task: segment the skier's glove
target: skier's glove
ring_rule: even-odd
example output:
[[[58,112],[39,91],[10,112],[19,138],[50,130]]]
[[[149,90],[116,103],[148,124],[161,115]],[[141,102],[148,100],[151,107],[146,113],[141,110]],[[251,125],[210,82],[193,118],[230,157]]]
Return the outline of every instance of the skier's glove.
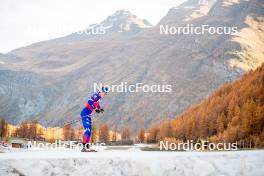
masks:
[[[95,109],[96,114],[97,113],[98,113],[102,112],[98,109]]]
[[[100,111],[102,113],[104,113],[104,109],[101,108]]]

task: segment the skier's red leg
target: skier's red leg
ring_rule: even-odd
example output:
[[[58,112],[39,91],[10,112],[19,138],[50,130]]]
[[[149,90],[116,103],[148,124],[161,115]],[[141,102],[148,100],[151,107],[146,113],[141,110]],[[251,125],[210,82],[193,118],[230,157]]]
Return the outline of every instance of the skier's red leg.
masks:
[[[84,133],[83,139],[83,143],[85,143],[85,144],[90,142],[91,137],[87,135]]]

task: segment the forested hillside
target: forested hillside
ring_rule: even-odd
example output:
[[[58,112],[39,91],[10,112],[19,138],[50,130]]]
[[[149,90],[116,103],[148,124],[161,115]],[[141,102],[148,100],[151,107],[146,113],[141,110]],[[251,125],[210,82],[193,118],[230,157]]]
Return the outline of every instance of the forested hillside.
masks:
[[[264,70],[264,64],[261,67],[254,71],[252,71],[245,75],[240,79],[231,84],[228,84],[223,86],[209,97],[197,105],[191,107],[175,119],[170,121],[167,121],[160,125],[158,131],[155,126],[150,129],[150,140],[157,137],[163,139],[166,137],[172,137],[181,140],[189,140],[208,139],[214,142],[233,142],[238,141],[239,144],[254,147],[264,146]]]

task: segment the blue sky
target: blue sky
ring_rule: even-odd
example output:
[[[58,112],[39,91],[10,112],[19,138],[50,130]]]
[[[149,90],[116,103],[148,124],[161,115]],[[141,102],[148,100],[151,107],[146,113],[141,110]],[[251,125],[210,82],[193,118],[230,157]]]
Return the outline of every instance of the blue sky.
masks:
[[[103,20],[108,16],[113,14],[116,11],[122,9],[127,10],[138,16],[138,17],[146,19],[155,25],[163,16],[165,16],[169,9],[178,5],[185,0],[97,0],[93,1],[87,0],[11,0],[0,0],[0,53],[5,53],[11,50],[19,47],[28,45],[35,42],[60,37],[85,28],[90,24],[99,22]]]

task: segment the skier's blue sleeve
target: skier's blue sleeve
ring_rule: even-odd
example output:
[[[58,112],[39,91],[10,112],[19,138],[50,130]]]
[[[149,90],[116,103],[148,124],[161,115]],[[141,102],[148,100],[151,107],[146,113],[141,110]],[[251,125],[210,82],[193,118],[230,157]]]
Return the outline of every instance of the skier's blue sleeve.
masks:
[[[97,102],[101,99],[101,95],[100,97],[99,93],[96,93],[92,95],[88,101],[88,103],[93,109],[97,108],[95,106],[96,103],[97,105]]]

